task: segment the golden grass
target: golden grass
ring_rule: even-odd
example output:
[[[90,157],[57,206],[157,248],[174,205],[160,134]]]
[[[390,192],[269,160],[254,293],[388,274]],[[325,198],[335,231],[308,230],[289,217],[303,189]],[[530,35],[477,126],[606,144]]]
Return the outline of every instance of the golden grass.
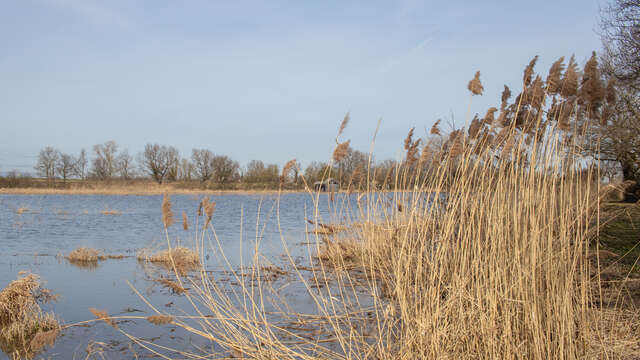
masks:
[[[56,296],[44,287],[36,274],[22,274],[18,279],[13,281],[4,289],[0,293],[0,348],[7,354],[13,358],[31,358],[46,345],[52,344],[56,337],[60,327],[53,314],[42,312],[39,303],[55,300]]]
[[[68,261],[73,262],[96,262],[99,260],[100,252],[96,249],[81,247],[73,250],[65,257]]]
[[[147,321],[155,325],[164,325],[169,324],[173,321],[173,317],[168,315],[155,315],[147,317]]]

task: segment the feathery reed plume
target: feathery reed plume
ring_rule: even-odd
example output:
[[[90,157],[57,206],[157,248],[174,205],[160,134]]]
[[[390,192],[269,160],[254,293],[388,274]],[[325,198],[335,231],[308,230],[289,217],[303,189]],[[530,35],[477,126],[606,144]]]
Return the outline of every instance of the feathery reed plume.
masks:
[[[526,67],[524,71],[523,82],[524,82],[524,86],[527,87],[531,84],[532,76],[534,69],[536,63],[538,59],[538,55],[536,55],[530,62]]]
[[[162,219],[164,226],[165,230],[166,229],[171,226],[174,222],[174,216],[171,207],[170,195],[167,193],[165,193],[163,198],[162,207]]]
[[[491,125],[495,121],[495,117],[494,114],[496,113],[497,109],[496,107],[492,107],[487,110],[486,114],[482,120],[482,124],[483,123],[486,125]]]
[[[460,130],[456,130],[450,133],[449,141],[451,144],[450,151],[449,153],[451,158],[455,158],[462,154],[464,150],[463,145],[462,139],[464,135],[462,133]]]
[[[469,127],[468,132],[470,138],[475,139],[478,135],[483,125],[476,114],[473,119]]]
[[[480,80],[480,71],[476,71],[474,78],[468,83],[468,89],[472,94],[473,95],[482,95],[484,89]]]
[[[560,88],[562,72],[564,71],[564,57],[561,57],[553,63],[549,71],[546,81],[546,89],[549,94],[557,94]]]
[[[509,98],[510,98],[512,94],[509,87],[506,85],[504,85],[504,89],[501,96],[501,105],[500,110],[503,111],[505,110],[507,106],[507,102]]]
[[[286,180],[291,170],[295,168],[297,166],[297,162],[296,159],[292,159],[287,162],[284,166],[282,170],[281,179],[281,183],[287,182],[286,181]],[[345,118],[347,122],[348,120],[348,112],[346,117]]]
[[[206,217],[206,222],[207,224],[211,221],[214,211],[215,213],[215,208],[216,204],[214,201],[210,201],[210,199],[207,195],[207,197],[203,198],[201,202],[200,203],[199,212],[199,216],[201,215],[203,210]]]
[[[533,109],[540,109],[544,103],[546,95],[542,79],[539,75],[537,75],[529,90],[530,92],[530,104]]]
[[[170,323],[173,321],[173,317],[168,315],[155,315],[147,317],[147,321],[155,325],[165,325]]]
[[[339,128],[338,134],[338,138],[342,134],[348,124],[350,120],[350,112],[347,112]]]
[[[90,308],[88,309],[98,320],[102,320],[109,325],[116,329],[118,329],[117,323],[109,316],[108,312],[94,308]]]
[[[435,135],[441,136],[441,131],[440,133],[439,125],[441,121],[441,119],[438,119],[433,125],[430,130],[430,134]]]
[[[595,51],[594,51],[584,67],[584,73],[579,93],[581,98],[589,105],[592,111],[598,110],[605,96],[605,89],[601,79],[600,73],[598,69],[598,64]]]
[[[433,150],[430,145],[431,145],[431,141],[427,141],[423,146],[419,161],[422,164],[426,163],[429,159],[433,157]]]
[[[567,66],[565,73],[563,77],[562,84],[560,91],[561,96],[566,98],[577,95],[578,83],[578,73],[577,64],[575,61],[575,57],[572,55]]]
[[[409,150],[413,142],[412,138],[414,133],[415,128],[413,126],[408,133],[407,136],[404,141],[404,148],[405,150]]]
[[[337,162],[338,162],[348,155],[349,148],[350,144],[350,140],[338,144],[334,150],[333,155],[333,160]]]
[[[183,211],[182,214],[183,226],[183,230],[187,231],[189,228],[188,220],[187,215],[185,211]]]

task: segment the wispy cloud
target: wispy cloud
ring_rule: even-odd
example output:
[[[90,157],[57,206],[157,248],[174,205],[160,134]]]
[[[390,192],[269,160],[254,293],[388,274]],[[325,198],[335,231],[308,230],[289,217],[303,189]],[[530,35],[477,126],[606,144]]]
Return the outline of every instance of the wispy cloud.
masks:
[[[408,50],[394,56],[388,60],[379,67],[379,71],[384,74],[390,71],[394,68],[400,65],[416,54],[424,50],[430,42],[434,40],[433,36],[430,36],[425,39],[413,47]]]

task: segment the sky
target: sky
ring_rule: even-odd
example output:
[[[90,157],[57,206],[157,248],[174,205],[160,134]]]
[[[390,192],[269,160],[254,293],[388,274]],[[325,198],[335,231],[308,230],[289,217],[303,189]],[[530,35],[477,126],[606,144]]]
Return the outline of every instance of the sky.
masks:
[[[304,167],[314,160],[329,160],[339,125],[347,111],[352,118],[341,139],[350,139],[353,147],[369,153],[377,123],[381,119],[373,150],[376,159],[400,158],[403,140],[411,126],[421,138],[438,118],[460,126],[475,113],[485,114],[487,108],[499,104],[503,84],[520,90],[524,66],[536,55],[541,56],[536,69],[545,76],[553,60],[574,54],[581,65],[602,46],[597,31],[600,9],[606,2],[593,0],[534,1],[299,1],[287,1],[43,0],[0,0],[0,172],[15,170],[32,172],[39,150],[49,145],[76,155],[83,147],[91,154],[92,145],[112,140],[135,156],[148,142],[176,146],[184,157],[190,157],[192,148],[206,148],[239,161],[243,165],[254,159],[281,164],[296,157]],[[486,92],[471,99],[466,84],[478,69]]]

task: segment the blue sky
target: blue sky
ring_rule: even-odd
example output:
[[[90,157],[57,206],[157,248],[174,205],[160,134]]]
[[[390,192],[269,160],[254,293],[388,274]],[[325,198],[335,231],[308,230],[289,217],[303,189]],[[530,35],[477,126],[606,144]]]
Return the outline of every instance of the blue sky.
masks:
[[[40,148],[50,145],[72,154],[112,139],[135,156],[148,142],[174,145],[187,157],[193,148],[208,148],[216,153],[228,155],[244,164],[253,159],[282,164],[295,157],[305,166],[312,160],[328,160],[339,124],[347,110],[353,116],[344,136],[354,147],[368,152],[378,118],[383,118],[374,151],[377,159],[399,157],[407,130],[414,126],[421,137],[437,118],[452,119],[460,126],[468,113],[484,113],[487,107],[498,104],[504,83],[518,90],[524,67],[534,55],[541,55],[537,69],[545,75],[551,63],[561,56],[575,55],[581,64],[601,46],[597,31],[600,1],[380,1],[258,1],[0,0],[0,173],[12,169],[31,171]],[[474,98],[470,109],[466,84],[479,69],[486,95]]]

